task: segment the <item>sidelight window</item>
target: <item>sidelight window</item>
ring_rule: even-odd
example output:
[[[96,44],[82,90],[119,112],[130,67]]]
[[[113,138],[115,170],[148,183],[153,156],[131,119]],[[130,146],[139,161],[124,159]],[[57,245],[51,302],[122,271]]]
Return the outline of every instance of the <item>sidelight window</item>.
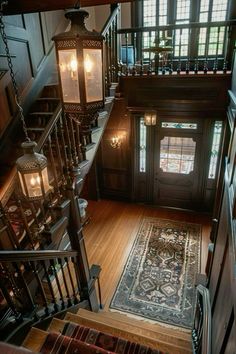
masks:
[[[216,121],[214,125],[213,142],[212,140],[211,154],[209,170],[208,177],[210,179],[214,179],[216,176],[216,171],[218,159],[219,155],[221,138],[222,132],[222,121]]]
[[[192,138],[180,137],[174,137],[166,136],[161,140],[160,153],[160,167],[164,173],[165,172],[183,174],[189,174],[194,168],[195,153],[196,147],[196,142],[194,142]]]
[[[139,131],[139,172],[143,173],[146,172],[146,150],[147,134],[146,127],[144,123],[144,118],[142,117],[140,118]]]

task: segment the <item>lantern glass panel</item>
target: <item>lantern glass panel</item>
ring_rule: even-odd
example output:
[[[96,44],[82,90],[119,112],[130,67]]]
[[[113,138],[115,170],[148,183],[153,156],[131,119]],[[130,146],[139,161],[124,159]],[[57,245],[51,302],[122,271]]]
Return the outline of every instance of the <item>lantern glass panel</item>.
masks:
[[[41,197],[41,196],[46,194],[50,189],[48,178],[47,168],[45,167],[41,172],[41,173],[37,172],[21,173],[19,172],[20,183],[21,183],[23,193],[26,197],[33,198]],[[44,189],[43,191],[42,189],[42,184]],[[24,179],[25,183],[23,181]],[[27,192],[26,190],[27,187]]]
[[[59,59],[59,63],[61,82],[63,98],[63,102],[72,103],[80,103],[79,81],[78,80],[78,64],[77,60],[76,51],[75,49],[70,49],[66,50],[60,50],[58,51]]]
[[[102,50],[100,49],[83,49],[84,67],[85,78],[86,100],[87,103],[92,102],[99,101],[103,100],[103,90],[102,55]]]

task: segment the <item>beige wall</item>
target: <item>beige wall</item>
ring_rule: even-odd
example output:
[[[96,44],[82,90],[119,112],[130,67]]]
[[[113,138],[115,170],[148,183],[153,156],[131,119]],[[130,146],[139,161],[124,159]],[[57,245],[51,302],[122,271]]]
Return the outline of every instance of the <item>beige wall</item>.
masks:
[[[89,12],[90,16],[89,17],[86,21],[86,26],[89,30],[93,30],[94,29],[97,31],[101,31],[110,13],[110,5],[100,5],[100,6],[84,8],[85,10]],[[122,4],[121,5],[121,28],[127,28],[131,27],[131,4],[129,3],[124,3]]]

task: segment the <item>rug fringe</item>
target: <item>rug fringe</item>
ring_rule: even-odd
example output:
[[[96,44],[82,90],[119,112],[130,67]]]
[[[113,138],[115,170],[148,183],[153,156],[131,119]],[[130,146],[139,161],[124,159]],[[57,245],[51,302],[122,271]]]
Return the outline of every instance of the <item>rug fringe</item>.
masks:
[[[145,322],[156,325],[171,329],[181,331],[179,332],[191,333],[191,329],[189,329],[172,325],[162,322],[156,321],[149,319],[136,315],[130,313],[124,312],[111,308],[109,308],[109,312],[115,312],[123,315],[127,317],[135,319],[140,321]]]

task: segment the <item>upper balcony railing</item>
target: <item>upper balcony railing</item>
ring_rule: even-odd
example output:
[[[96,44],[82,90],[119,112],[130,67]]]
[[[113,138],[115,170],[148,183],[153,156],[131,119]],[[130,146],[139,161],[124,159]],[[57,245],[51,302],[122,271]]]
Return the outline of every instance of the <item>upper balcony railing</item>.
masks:
[[[117,32],[118,35],[117,42],[121,44],[119,55],[119,66],[120,74],[125,75],[153,75],[179,73],[202,72],[206,73],[209,71],[216,73],[225,72],[231,69],[231,63],[236,33],[235,28],[236,20],[229,20],[229,21],[205,23],[187,23],[181,24],[150,27],[143,27],[119,29]]]

